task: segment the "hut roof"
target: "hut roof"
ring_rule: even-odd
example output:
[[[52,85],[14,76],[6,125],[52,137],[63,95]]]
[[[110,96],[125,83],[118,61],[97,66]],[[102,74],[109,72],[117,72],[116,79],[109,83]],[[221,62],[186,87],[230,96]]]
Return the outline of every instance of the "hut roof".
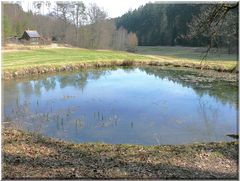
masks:
[[[30,38],[39,38],[40,37],[39,33],[35,30],[26,30],[25,32],[27,33]]]

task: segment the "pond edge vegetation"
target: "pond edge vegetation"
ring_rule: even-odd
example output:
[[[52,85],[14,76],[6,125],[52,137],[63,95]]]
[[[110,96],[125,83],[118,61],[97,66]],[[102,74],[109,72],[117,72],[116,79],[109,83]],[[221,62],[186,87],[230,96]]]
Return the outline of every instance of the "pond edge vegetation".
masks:
[[[238,68],[237,70],[235,66],[231,68],[222,66],[222,65],[206,63],[201,64],[200,62],[180,62],[174,61],[146,60],[142,61],[138,60],[115,60],[117,61],[111,60],[113,61],[108,61],[88,62],[84,62],[71,64],[55,65],[51,65],[29,66],[25,68],[19,68],[16,70],[3,70],[2,77],[3,80],[9,80],[13,79],[20,78],[32,75],[37,75],[57,72],[72,71],[84,69],[89,68],[108,67],[119,66],[145,66],[147,65],[154,66],[180,67],[197,69],[206,70],[212,70],[220,72],[223,72],[238,73]]]

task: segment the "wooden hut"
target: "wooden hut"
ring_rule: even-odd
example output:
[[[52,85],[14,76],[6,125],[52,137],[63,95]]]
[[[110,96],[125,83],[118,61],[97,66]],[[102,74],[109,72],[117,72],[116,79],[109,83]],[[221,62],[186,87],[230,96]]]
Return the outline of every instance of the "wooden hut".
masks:
[[[21,38],[20,39],[21,41],[32,44],[39,44],[40,37],[39,33],[35,30],[25,30]]]

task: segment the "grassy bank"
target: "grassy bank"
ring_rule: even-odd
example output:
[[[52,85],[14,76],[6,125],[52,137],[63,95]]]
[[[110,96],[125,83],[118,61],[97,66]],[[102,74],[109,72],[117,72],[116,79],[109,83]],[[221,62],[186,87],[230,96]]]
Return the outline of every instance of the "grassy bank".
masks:
[[[76,144],[59,141],[33,134],[27,133],[21,131],[9,129],[3,129],[3,178],[7,179],[14,178],[55,178],[59,179],[66,178],[76,179],[81,178],[129,178],[134,179],[138,178],[159,179],[166,179],[183,178],[187,179],[200,178],[214,178],[237,179],[238,175],[238,142],[224,143],[195,144],[172,146],[151,146],[129,145],[113,145],[100,143]]]
[[[236,66],[237,61],[233,57],[227,58],[226,57],[221,58],[211,57],[201,65],[200,64],[201,59],[197,59],[192,56],[188,58],[180,56],[185,53],[187,56],[190,50],[181,50],[181,55],[179,53],[172,57],[173,51],[180,52],[176,46],[175,49],[171,49],[167,48],[164,52],[158,54],[154,53],[149,53],[149,50],[146,49],[138,50],[136,54],[118,51],[98,50],[91,50],[75,48],[44,48],[25,50],[5,52],[3,54],[3,79],[11,79],[17,77],[22,77],[27,75],[38,74],[42,74],[50,72],[69,71],[87,67],[93,67],[121,65],[148,65],[165,66],[184,67],[210,69],[229,72]],[[154,51],[158,52],[158,49]],[[144,54],[150,54],[148,55],[142,55]]]
[[[170,46],[138,46],[136,50],[136,53],[140,54],[151,55],[161,56],[165,56],[173,58],[176,58],[180,60],[184,60],[201,61],[203,57],[205,54],[206,48],[194,47],[188,47],[174,46],[176,47]],[[226,49],[214,49],[214,48],[208,53],[207,60],[208,61],[215,61],[232,62],[237,61],[238,57],[237,54],[228,54]]]

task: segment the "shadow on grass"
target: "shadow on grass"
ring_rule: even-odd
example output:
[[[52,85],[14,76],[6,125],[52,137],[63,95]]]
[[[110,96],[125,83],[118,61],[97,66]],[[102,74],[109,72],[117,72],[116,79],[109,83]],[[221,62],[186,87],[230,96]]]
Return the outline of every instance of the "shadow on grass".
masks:
[[[131,159],[134,155],[128,154],[124,159],[122,155],[118,156],[116,153],[114,156],[108,155],[108,148],[102,147],[97,149],[93,144],[87,145],[83,145],[76,147],[72,144],[64,144],[61,142],[57,142],[39,137],[34,137],[34,140],[27,141],[21,138],[20,140],[28,144],[29,148],[39,145],[43,146],[47,148],[53,149],[55,154],[47,157],[43,155],[29,155],[22,153],[21,154],[17,153],[11,154],[3,152],[3,179],[42,179],[46,178],[59,179],[74,179],[83,178],[88,179],[92,178],[97,179],[118,179],[122,178],[135,179],[208,179],[238,179],[238,173],[233,171],[231,173],[218,171],[208,171],[194,168],[189,165],[183,166],[177,166],[166,162],[160,163],[149,163],[146,161],[138,161],[136,154],[133,162]],[[213,147],[208,148],[216,152],[220,150],[224,150],[220,153],[229,159],[238,160],[237,155],[226,154],[228,150],[225,150],[220,147]],[[188,154],[183,145],[181,148],[174,153],[174,150],[168,150],[176,155],[180,150],[179,157],[182,154]],[[123,151],[121,146],[115,146],[114,149],[119,152]],[[149,150],[143,154],[145,154],[145,156],[155,154]],[[11,144],[11,141],[7,140],[4,144]],[[101,154],[106,151],[105,158]],[[200,151],[205,147],[199,147]],[[231,146],[231,149],[236,149],[235,147]]]

